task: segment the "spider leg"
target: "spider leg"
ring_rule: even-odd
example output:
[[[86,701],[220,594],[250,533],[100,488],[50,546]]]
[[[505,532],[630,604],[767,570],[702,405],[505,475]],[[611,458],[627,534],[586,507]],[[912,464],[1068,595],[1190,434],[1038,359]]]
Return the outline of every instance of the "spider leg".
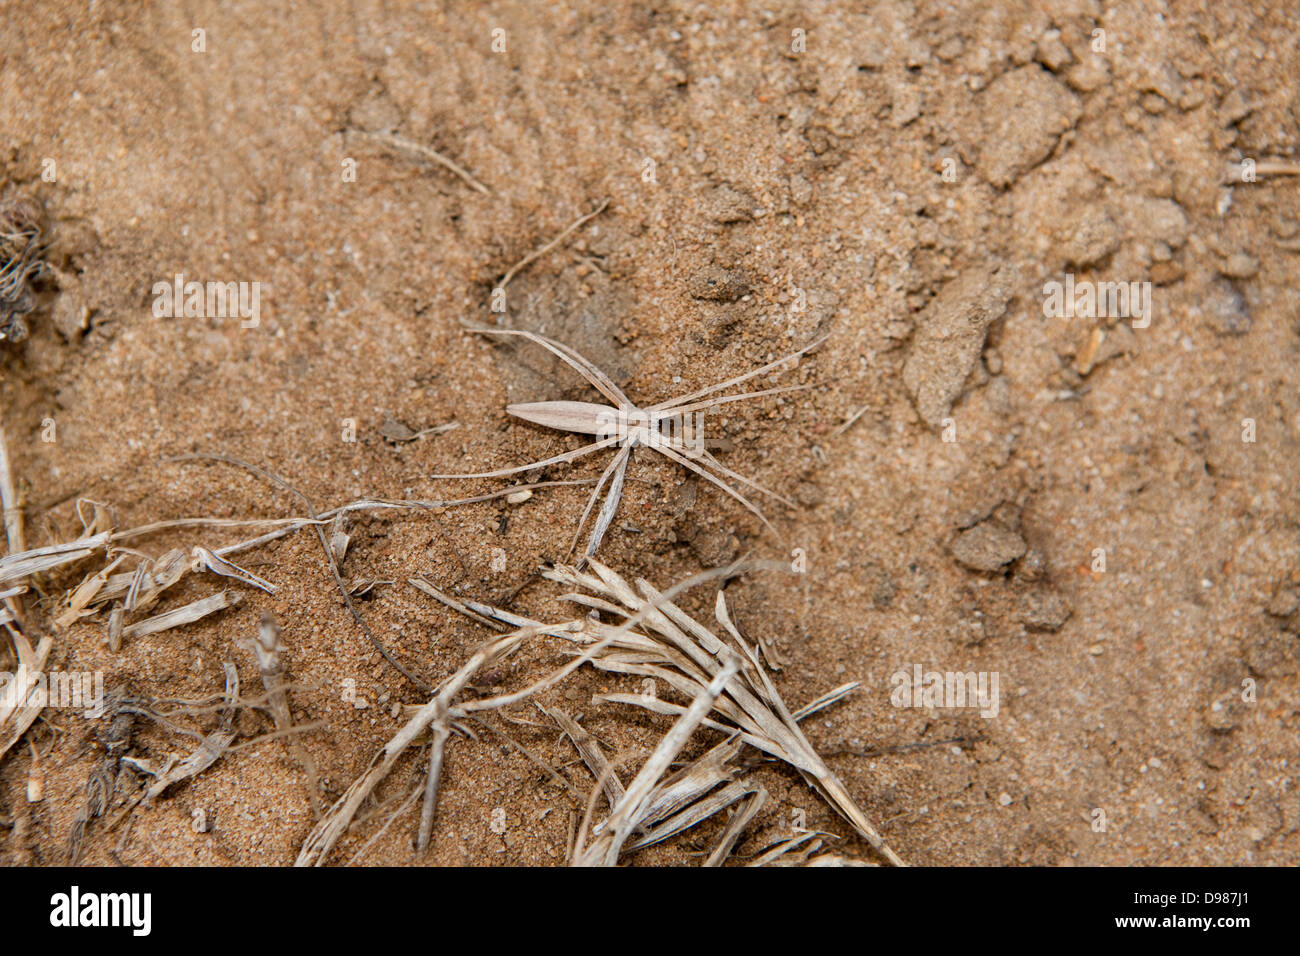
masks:
[[[717,397],[683,406],[671,406],[667,409],[675,414],[683,414],[707,409],[715,406],[762,396],[812,388],[813,383],[777,387],[735,395]]]
[[[784,504],[792,508],[796,505],[791,500],[724,466],[710,453],[706,450],[698,451],[684,445],[673,443],[671,447],[692,460],[702,465],[708,465],[724,475],[772,497]]]
[[[708,471],[701,465],[690,459],[681,455],[671,446],[661,444],[650,447],[715,485],[738,501],[759,518],[778,540],[784,540],[782,536],[757,507],[741,494]]]
[[[616,459],[616,467],[609,491],[598,515],[593,533],[585,549],[583,558],[578,565],[579,569],[595,554],[617,510],[621,498],[627,464],[630,458],[632,446],[628,444],[619,454]]]
[[[571,557],[587,520],[607,481],[627,456],[630,450],[630,446],[625,446],[612,460],[600,477],[588,501],[574,534],[568,554]]]
[[[763,374],[808,352],[825,342],[829,335],[816,340],[800,350],[782,357],[758,369],[726,381],[647,407],[644,411],[658,411],[681,404],[738,384],[756,376]]]
[[[438,474],[426,476],[431,479],[464,479],[502,477],[550,465],[568,462],[615,444],[620,440],[618,435],[614,435],[575,450],[535,462],[515,467],[488,472],[460,474]]]
[[[613,382],[608,376],[583,356],[564,344],[527,330],[496,329],[479,328],[475,330],[488,335],[516,335],[540,345],[569,365],[610,401],[624,408],[634,407],[628,398]]]

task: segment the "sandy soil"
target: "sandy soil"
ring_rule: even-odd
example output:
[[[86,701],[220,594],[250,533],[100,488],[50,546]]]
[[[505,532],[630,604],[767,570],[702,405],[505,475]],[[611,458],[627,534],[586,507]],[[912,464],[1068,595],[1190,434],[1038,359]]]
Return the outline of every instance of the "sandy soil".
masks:
[[[828,341],[782,380],[815,387],[720,410],[706,419],[723,463],[794,500],[760,502],[784,540],[727,497],[660,458],[639,452],[602,560],[663,585],[737,557],[806,555],[806,573],[736,578],[726,590],[743,628],[771,640],[787,665],[773,679],[792,706],[852,679],[863,688],[805,729],[897,852],[914,864],[1295,864],[1300,861],[1299,716],[1300,544],[1295,478],[1300,460],[1300,177],[1284,172],[1300,151],[1297,29],[1289,3],[1132,2],[606,5],[199,3],[176,9],[57,2],[7,5],[0,45],[0,199],[29,196],[43,203],[52,239],[25,342],[0,345],[1,405],[31,548],[76,537],[78,497],[108,504],[120,529],[183,516],[265,518],[303,513],[294,497],[234,467],[164,459],[192,451],[230,454],[283,475],[320,510],[366,495],[444,497],[503,484],[430,481],[425,475],[511,466],[576,448],[581,440],[507,418],[506,402],[594,396],[535,349],[505,347],[464,331],[467,322],[535,329],[574,345],[646,404],[742,373],[828,333]],[[342,793],[423,695],[379,657],[344,608],[314,536],[303,533],[247,555],[245,565],[281,588],[198,623],[108,649],[105,613],[52,631],[56,606],[97,562],[31,582],[30,626],[55,637],[51,667],[105,672],[106,683],[155,700],[219,693],[225,660],[259,686],[247,639],[264,609],[281,620],[296,711],[328,801]],[[431,684],[452,673],[487,634],[407,585],[412,576],[541,618],[567,612],[536,567],[564,556],[588,490],[574,486],[427,515],[355,519],[343,577],[384,581],[357,608],[396,657]],[[111,827],[111,811],[87,825],[80,858],[88,864],[290,864],[313,821],[305,775],[282,740],[248,745]],[[429,863],[560,865],[579,803],[499,736],[451,743]],[[104,754],[105,722],[51,709],[0,762],[0,861],[59,864]],[[670,721],[590,700],[619,679],[585,671],[549,694],[633,767]],[[792,771],[762,769],[772,799],[738,849],[742,857],[787,830],[798,809],[852,856],[872,855]],[[890,675],[914,668],[999,675],[1000,710],[894,707]],[[154,318],[154,283],[190,279],[261,283],[261,318]],[[1151,282],[1149,320],[1044,316],[1045,282]],[[570,745],[529,706],[500,726],[586,792],[592,783]],[[609,208],[508,284],[504,313],[492,311],[492,289],[508,268],[607,197]],[[412,863],[417,805],[366,852],[361,863]],[[139,720],[129,753],[146,761],[189,752],[195,741]],[[134,541],[145,555],[242,539],[239,529],[192,529]],[[640,865],[694,862],[719,823],[630,858]],[[565,658],[542,642],[514,658],[501,686],[517,686]],[[369,134],[389,132],[438,150],[489,191]],[[377,830],[391,803],[356,825],[330,859],[345,863]],[[379,793],[397,801],[419,783],[425,765],[413,752]],[[223,582],[193,575],[166,596],[164,610],[208,595]],[[235,722],[242,741],[267,733],[270,721],[249,711]],[[604,457],[543,474],[548,478],[593,477]],[[124,770],[110,802],[121,809],[140,784]],[[459,429],[402,443],[388,437],[449,422]],[[707,588],[684,603],[709,620]],[[38,767],[43,799],[26,799]]]

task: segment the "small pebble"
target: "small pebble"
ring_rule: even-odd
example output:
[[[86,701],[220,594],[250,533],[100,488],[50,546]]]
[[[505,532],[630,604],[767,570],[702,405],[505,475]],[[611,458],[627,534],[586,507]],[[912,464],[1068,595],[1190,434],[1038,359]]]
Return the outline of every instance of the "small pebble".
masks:
[[[997,375],[1001,374],[1003,367],[1002,358],[997,349],[989,347],[984,353],[984,359],[986,368],[991,375]]]
[[[1220,271],[1222,275],[1232,278],[1246,279],[1254,276],[1258,273],[1259,263],[1257,259],[1243,252],[1239,252],[1228,256],[1223,267]]]

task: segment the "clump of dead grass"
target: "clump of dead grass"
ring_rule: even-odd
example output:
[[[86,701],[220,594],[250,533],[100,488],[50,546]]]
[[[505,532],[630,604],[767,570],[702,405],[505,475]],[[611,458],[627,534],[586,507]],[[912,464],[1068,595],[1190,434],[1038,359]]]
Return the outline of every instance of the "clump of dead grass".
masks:
[[[44,270],[42,237],[44,216],[41,206],[35,200],[19,198],[0,203],[0,341],[21,342],[28,336],[28,329],[22,317],[35,307],[36,299],[29,283]]]
[[[724,812],[729,814],[703,863],[721,866],[768,800],[768,792],[749,775],[762,758],[792,765],[889,863],[902,864],[800,730],[799,720],[841,699],[858,685],[845,684],[795,712],[784,705],[758,654],[732,622],[722,591],[714,603],[718,634],[688,615],[673,600],[679,593],[706,581],[739,573],[739,565],[703,573],[661,593],[644,579],[629,581],[594,559],[588,571],[564,565],[543,570],[544,577],[571,589],[564,597],[583,608],[583,616],[549,624],[446,594],[425,581],[410,582],[454,609],[500,632],[439,686],[373,760],[371,766],[319,820],[300,850],[298,865],[321,864],[404,753],[415,743],[428,741],[428,770],[422,786],[410,793],[356,856],[364,852],[424,792],[416,845],[426,850],[432,836],[441,772],[448,742],[454,735],[475,736],[471,723],[479,723],[503,736],[581,798],[569,781],[484,718],[491,712],[531,700],[587,664],[608,672],[642,677],[669,687],[670,695],[606,693],[596,700],[642,708],[677,719],[627,785],[577,719],[554,708],[544,711],[572,742],[595,779],[581,823],[571,837],[570,860],[577,865],[615,865],[628,854],[668,839]],[[83,618],[106,612],[110,646],[181,626],[241,602],[238,584],[275,594],[277,585],[236,565],[230,557],[302,529],[315,531],[341,589],[348,594],[338,569],[343,518],[358,511],[432,510],[515,494],[530,488],[571,482],[544,482],[451,501],[362,499],[319,513],[301,496],[307,516],[245,520],[184,518],[119,531],[107,505],[78,501],[84,533],[70,541],[24,550],[21,525],[5,518],[11,552],[0,560],[0,581],[10,622],[23,610],[16,600],[31,579],[67,571],[98,554],[105,562],[68,590],[51,617],[57,633]],[[202,772],[234,748],[233,715],[240,706],[262,706],[275,722],[275,736],[294,737],[311,726],[293,726],[285,690],[277,625],[264,619],[256,641],[250,642],[267,695],[261,703],[240,699],[234,666],[226,665],[227,687],[215,705],[223,714],[219,727],[197,737],[195,750],[161,764],[127,757],[121,763],[154,779],[132,804],[158,796],[171,787]],[[547,635],[575,648],[571,660],[518,691],[473,699],[464,694],[492,686],[497,667],[525,643]],[[198,545],[149,557],[125,542],[167,529],[238,527],[268,528],[257,536],[220,547]],[[796,833],[762,849],[751,865],[849,865],[858,861],[821,850],[825,834]],[[197,573],[211,573],[233,584],[208,596],[151,616],[144,616],[179,580]],[[21,699],[0,712],[0,757],[20,739],[41,708]],[[5,622],[17,656],[28,672],[40,672],[50,652],[51,638],[43,637],[34,648],[24,633]],[[703,755],[680,766],[674,762],[700,729],[723,734]],[[316,767],[294,738],[291,748],[308,776],[314,804]],[[250,469],[295,492],[281,478],[218,455],[216,459]],[[602,794],[608,805],[607,817],[595,821],[595,809]],[[163,713],[138,710],[169,727]]]
[[[903,865],[799,728],[799,720],[840,700],[859,685],[841,685],[796,712],[787,707],[752,649],[732,622],[721,591],[714,610],[728,643],[686,613],[672,601],[685,588],[739,572],[737,566],[706,572],[662,593],[640,578],[632,585],[600,561],[590,560],[591,574],[566,565],[543,570],[544,577],[575,589],[564,596],[592,613],[550,625],[481,603],[457,599],[423,580],[410,582],[449,607],[488,626],[513,628],[484,644],[399,731],[305,839],[297,865],[321,865],[371,795],[410,747],[429,732],[432,741],[417,848],[428,847],[446,743],[455,731],[469,736],[466,719],[528,700],[588,663],[604,671],[645,677],[665,683],[680,700],[666,700],[654,694],[603,693],[596,700],[637,706],[678,718],[627,786],[579,721],[556,709],[543,709],[569,737],[596,780],[569,856],[576,865],[615,865],[627,853],[658,843],[734,807],[704,864],[721,865],[768,798],[765,788],[745,778],[754,754],[788,763],[889,863]],[[525,642],[544,634],[578,646],[571,661],[520,691],[474,700],[460,697],[478,675],[496,666]],[[700,727],[720,732],[724,740],[674,772],[673,762]],[[822,844],[801,834],[787,847],[764,855],[774,862],[802,846],[801,863]],[[592,824],[596,804],[602,793],[611,808],[607,818]]]
[[[730,645],[690,616],[643,578],[631,584],[610,568],[593,560],[590,573],[565,566],[544,571],[544,577],[578,589],[565,597],[613,618],[618,624],[605,623],[592,616],[583,619],[582,636],[601,648],[591,662],[599,669],[660,680],[693,703],[688,706],[647,694],[610,693],[598,696],[600,700],[626,704],[679,717],[675,730],[689,719],[700,726],[709,727],[795,768],[868,843],[891,863],[902,866],[902,861],[887,845],[837,777],[814,750],[799,726],[799,718],[840,699],[858,685],[849,683],[832,691],[797,714],[788,708],[765,671],[754,648],[749,646],[731,620],[723,591],[717,593],[714,617],[731,641]],[[639,805],[630,805],[626,796],[613,815],[624,812],[636,823],[652,817],[653,801],[647,800]],[[608,850],[585,857],[587,862],[612,862]],[[732,665],[736,670],[714,691],[718,680]],[[695,717],[702,700],[710,701],[705,713]],[[639,620],[635,628],[625,627],[630,620]]]

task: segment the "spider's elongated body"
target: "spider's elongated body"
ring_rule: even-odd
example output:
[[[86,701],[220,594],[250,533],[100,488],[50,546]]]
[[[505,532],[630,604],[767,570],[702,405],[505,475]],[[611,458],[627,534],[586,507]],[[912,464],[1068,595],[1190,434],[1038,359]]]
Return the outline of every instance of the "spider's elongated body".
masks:
[[[757,516],[774,535],[781,537],[760,510],[724,480],[723,476],[762,492],[788,505],[790,500],[725,467],[704,446],[697,428],[690,428],[690,418],[718,405],[809,387],[798,384],[718,397],[716,393],[773,370],[815,348],[824,338],[751,372],[703,389],[643,408],[633,403],[603,372],[570,347],[535,333],[519,330],[479,329],[483,334],[520,336],[545,348],[576,371],[613,405],[576,401],[552,401],[509,405],[505,411],[518,418],[562,431],[595,436],[598,440],[573,451],[516,467],[471,474],[443,474],[430,477],[460,479],[502,477],[573,460],[609,447],[619,449],[600,477],[573,536],[572,552],[593,507],[608,483],[609,487],[584,552],[584,559],[595,554],[613,518],[621,498],[626,469],[633,450],[639,446],[652,449],[723,490]]]

